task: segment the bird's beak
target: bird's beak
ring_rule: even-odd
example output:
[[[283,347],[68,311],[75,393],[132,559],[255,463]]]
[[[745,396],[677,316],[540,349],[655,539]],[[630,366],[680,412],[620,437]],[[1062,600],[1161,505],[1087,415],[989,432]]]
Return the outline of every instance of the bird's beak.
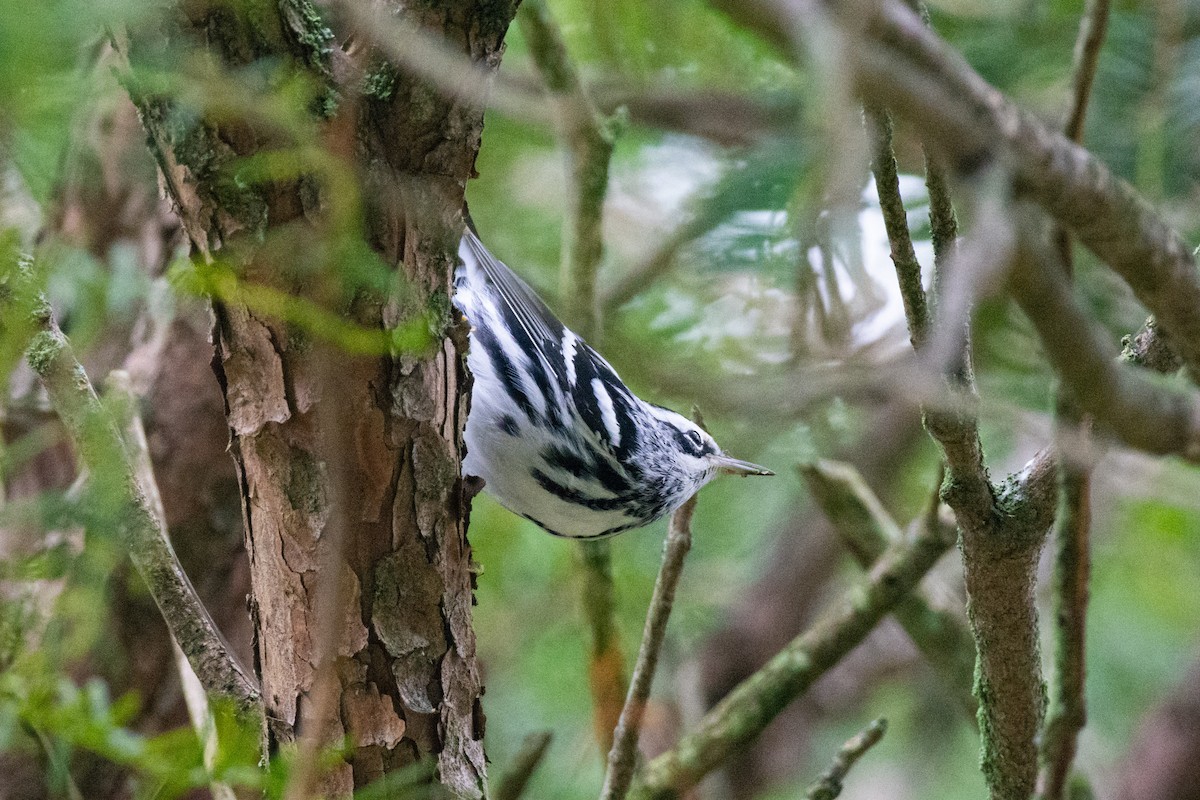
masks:
[[[721,473],[726,474],[744,476],[768,476],[775,475],[772,471],[758,465],[721,454],[712,457],[712,461]]]

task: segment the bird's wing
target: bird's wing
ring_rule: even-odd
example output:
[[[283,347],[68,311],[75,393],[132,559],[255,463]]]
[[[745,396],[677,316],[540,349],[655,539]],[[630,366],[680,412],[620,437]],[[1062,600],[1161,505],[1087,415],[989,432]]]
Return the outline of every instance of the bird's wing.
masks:
[[[474,232],[468,227],[464,232],[460,253],[468,272],[475,270],[494,294],[504,322],[515,332],[523,332],[528,341],[523,343],[529,345],[550,368],[562,367],[561,344],[565,328],[545,304],[527,284],[509,268],[489,252]],[[558,353],[558,358],[550,359],[548,353]]]
[[[533,381],[545,391],[549,388],[541,379],[549,378],[586,426],[611,453],[626,453],[637,438],[632,418],[637,401],[607,361],[564,325],[528,285],[508,267],[489,252],[469,225],[464,232],[459,252],[466,272],[466,287],[478,296],[476,303],[492,299],[501,322],[536,363],[531,365]],[[471,308],[463,308],[468,320],[478,327],[479,322],[471,319]]]

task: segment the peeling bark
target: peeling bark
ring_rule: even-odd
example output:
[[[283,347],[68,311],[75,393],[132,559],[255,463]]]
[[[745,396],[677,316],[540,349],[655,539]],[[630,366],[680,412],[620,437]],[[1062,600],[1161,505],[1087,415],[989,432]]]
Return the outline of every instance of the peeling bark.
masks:
[[[465,327],[451,318],[449,299],[465,183],[472,173],[482,127],[482,111],[401,74],[390,75],[388,95],[358,96],[355,71],[307,1],[238,5],[190,3],[177,23],[231,69],[270,57],[324,87],[311,117],[321,139],[364,183],[366,238],[405,288],[387,299],[343,288],[335,259],[303,274],[280,256],[276,232],[303,237],[328,233],[328,215],[305,178],[248,186],[229,180],[235,160],[280,144],[249,124],[216,115],[182,128],[166,102],[131,89],[198,261],[231,263],[242,279],[304,296],[368,328],[389,328],[424,314],[436,343],[427,355],[359,356],[337,352],[287,323],[228,299],[216,304],[214,366],[224,391],[250,557],[258,664],[267,712],[267,745],[352,743],[346,761],[329,774],[305,776],[306,787],[340,797],[388,772],[418,762],[435,763],[439,781],[458,797],[482,797],[485,777],[480,683],[471,618],[473,579],[460,465],[468,388]],[[405,19],[437,34],[488,68],[497,66],[515,2],[476,3],[461,1],[403,7]],[[140,45],[135,38],[129,50],[135,76]]]

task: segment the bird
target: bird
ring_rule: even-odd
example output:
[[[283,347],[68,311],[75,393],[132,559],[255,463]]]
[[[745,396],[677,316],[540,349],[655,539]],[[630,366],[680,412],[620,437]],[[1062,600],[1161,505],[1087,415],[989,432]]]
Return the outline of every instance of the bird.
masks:
[[[469,325],[468,366],[475,379],[464,434],[466,449],[462,473],[484,480],[484,489],[503,506],[556,536],[580,540],[605,538],[646,525],[673,511],[718,474],[771,475],[770,469],[726,455],[706,431],[681,414],[635,396],[603,357],[560,321],[529,286],[485,247],[468,218],[459,246],[453,300]]]

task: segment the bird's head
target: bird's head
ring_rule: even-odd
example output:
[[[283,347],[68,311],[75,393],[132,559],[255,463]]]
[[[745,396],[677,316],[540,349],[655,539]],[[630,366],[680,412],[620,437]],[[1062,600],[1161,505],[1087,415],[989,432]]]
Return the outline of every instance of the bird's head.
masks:
[[[659,423],[660,435],[658,439],[665,456],[662,461],[682,479],[681,483],[690,488],[689,494],[695,491],[719,474],[746,476],[767,476],[775,474],[764,467],[726,455],[711,436],[701,427],[682,415],[664,408],[651,406],[652,413]]]

